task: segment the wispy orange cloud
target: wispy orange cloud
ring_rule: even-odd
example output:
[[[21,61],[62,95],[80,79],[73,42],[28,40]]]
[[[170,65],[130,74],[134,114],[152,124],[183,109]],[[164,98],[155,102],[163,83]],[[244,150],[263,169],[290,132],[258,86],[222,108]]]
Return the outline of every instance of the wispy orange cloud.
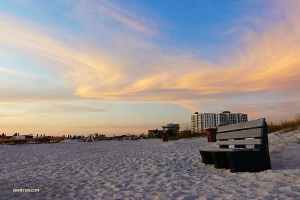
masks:
[[[96,82],[99,85],[113,84],[117,81],[122,79],[122,69],[114,65],[114,61],[107,53],[99,51],[97,52],[98,57],[93,57],[68,45],[68,44],[48,36],[39,30],[39,26],[23,26],[22,24],[29,25],[25,21],[2,14],[0,16],[0,43],[14,50],[17,54],[30,57],[42,67],[47,67],[57,73],[57,74],[65,84],[76,88],[83,85],[91,85]],[[1,71],[12,74],[12,73],[16,75],[21,73],[2,67]]]
[[[134,30],[141,32],[145,34],[153,35],[155,34],[154,29],[151,29],[150,24],[154,24],[155,23],[147,19],[143,18],[143,16],[135,14],[135,13],[127,11],[126,9],[123,9],[107,1],[101,1],[101,3],[93,2],[95,1],[90,1],[92,5],[95,5],[96,9],[105,13],[110,17],[122,23],[128,27]]]
[[[286,92],[292,89],[298,90],[300,61],[298,56],[300,52],[299,41],[300,29],[298,25],[299,14],[295,8],[300,6],[296,4],[283,10],[285,18],[276,18],[277,22],[258,20],[253,22],[261,29],[260,33],[246,28],[245,36],[241,38],[242,47],[237,45],[227,55],[226,62],[216,63],[206,61],[191,52],[183,52],[172,55],[172,52],[167,53],[154,44],[139,36],[135,41],[133,37],[123,43],[119,40],[116,32],[114,36],[118,42],[116,45],[124,47],[124,53],[127,57],[102,50],[88,47],[82,51],[63,42],[46,35],[35,27],[24,27],[21,20],[9,19],[15,23],[9,23],[5,20],[0,20],[0,42],[21,51],[36,55],[39,62],[56,71],[63,82],[74,90],[74,94],[82,98],[88,98],[106,100],[136,102],[186,102],[201,99],[219,99],[226,94],[268,91]],[[140,17],[120,9],[111,3],[104,2],[100,3],[89,2],[102,12],[131,28],[137,30],[143,34],[151,34],[151,28],[144,26]],[[134,50],[130,50],[130,42],[133,46],[141,42],[145,44]],[[140,58],[135,55],[140,49],[143,54],[150,54]],[[277,16],[280,8],[275,8],[270,14]],[[2,14],[2,18],[10,18]],[[49,60],[50,64],[44,64]]]
[[[76,127],[74,133],[104,128],[112,133],[128,128],[137,132],[142,129],[147,129],[146,122],[150,124],[146,118],[141,124],[130,121],[121,121],[128,112],[126,105],[141,102],[155,103],[148,107],[162,103],[181,105],[172,110],[182,109],[187,116],[181,121],[189,121],[188,111],[211,112],[223,111],[218,109],[230,110],[234,112],[246,112],[251,116],[260,116],[260,114],[285,113],[297,110],[299,106],[300,64],[300,36],[299,15],[300,3],[294,2],[282,6],[280,2],[270,9],[266,20],[257,17],[238,20],[235,27],[223,34],[231,34],[242,29],[243,34],[233,45],[225,48],[228,52],[222,53],[225,58],[206,60],[193,49],[182,49],[176,46],[161,46],[152,40],[160,37],[156,28],[158,22],[144,18],[140,15],[120,8],[111,2],[84,1],[86,2],[74,2],[76,18],[88,31],[79,36],[51,27],[35,24],[0,12],[0,47],[7,49],[13,56],[24,58],[44,70],[40,71],[55,73],[47,80],[38,77],[38,73],[31,74],[22,63],[18,63],[23,70],[11,69],[9,65],[1,64],[0,71],[3,77],[0,88],[1,92],[0,107],[1,126],[7,127],[11,130],[15,127],[29,132],[35,128],[42,130],[49,127],[49,131],[57,131],[61,133],[69,127]],[[118,116],[101,107],[100,101],[122,103]],[[105,25],[112,20],[122,24],[117,31]],[[131,125],[112,128],[110,123],[122,115],[118,122]],[[83,103],[98,102],[96,106],[79,106]],[[89,10],[98,14],[92,21],[89,15]],[[155,121],[158,125],[163,120],[169,120],[171,116],[165,115],[165,119]],[[270,93],[276,96],[276,101],[266,95]],[[101,116],[105,120],[98,126]],[[0,57],[5,58],[5,53],[1,53]],[[77,99],[80,103],[72,104]],[[162,104],[157,110],[166,106]],[[255,26],[258,31],[250,28]],[[90,116],[87,120],[83,115]]]

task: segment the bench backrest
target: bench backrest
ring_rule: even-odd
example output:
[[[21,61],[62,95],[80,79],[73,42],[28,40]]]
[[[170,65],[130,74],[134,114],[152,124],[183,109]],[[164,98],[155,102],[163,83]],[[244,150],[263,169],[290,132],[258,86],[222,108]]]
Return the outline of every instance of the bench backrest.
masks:
[[[229,148],[228,144],[229,145],[235,145],[235,148],[245,148],[246,145],[254,145],[255,148],[259,148],[260,149],[262,145],[268,145],[268,136],[267,125],[264,118],[259,119],[225,126],[223,126],[219,127],[217,132],[216,139],[217,140],[216,144],[220,145],[220,148]]]

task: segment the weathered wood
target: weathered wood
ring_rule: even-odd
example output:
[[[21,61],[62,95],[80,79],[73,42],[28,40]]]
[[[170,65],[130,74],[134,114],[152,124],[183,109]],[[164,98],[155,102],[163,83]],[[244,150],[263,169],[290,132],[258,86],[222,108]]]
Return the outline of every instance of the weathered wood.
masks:
[[[230,139],[247,138],[254,138],[261,137],[263,136],[263,132],[262,128],[255,128],[253,129],[249,129],[237,131],[227,132],[222,133],[218,132],[217,136],[216,134],[216,139],[219,140],[226,139],[230,138]]]
[[[260,119],[254,120],[240,123],[228,125],[226,126],[222,126],[218,128],[218,133],[229,132],[241,130],[250,129],[261,127],[263,127],[265,120],[266,119],[262,118]]]
[[[230,168],[230,172],[257,172],[265,170],[271,169],[271,164],[269,155],[268,140],[268,136],[267,125],[264,118],[256,120],[220,127],[219,128],[216,137],[216,144],[219,145],[219,148],[202,148],[199,150],[202,157],[202,162],[206,164],[215,164],[215,168]],[[246,148],[246,144],[247,145],[253,146],[253,148]],[[235,148],[229,148],[231,144]]]
[[[243,151],[259,151],[259,149],[255,148],[228,148],[224,149],[220,148],[202,148],[199,150],[207,152],[228,152]]]
[[[229,139],[231,140],[223,140],[225,141],[220,140],[216,141],[216,144],[219,145],[258,145],[262,143],[262,140],[260,139],[255,139],[239,140],[235,140]]]

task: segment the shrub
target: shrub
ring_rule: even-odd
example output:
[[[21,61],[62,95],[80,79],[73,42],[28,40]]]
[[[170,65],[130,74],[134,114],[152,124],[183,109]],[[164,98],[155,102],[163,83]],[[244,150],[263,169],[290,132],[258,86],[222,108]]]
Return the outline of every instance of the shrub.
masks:
[[[269,124],[268,122],[268,132],[270,133],[278,131],[280,131],[280,133],[284,133],[292,131],[297,130],[300,125],[300,115],[298,114],[292,119],[282,119],[278,121],[273,122],[272,120]]]

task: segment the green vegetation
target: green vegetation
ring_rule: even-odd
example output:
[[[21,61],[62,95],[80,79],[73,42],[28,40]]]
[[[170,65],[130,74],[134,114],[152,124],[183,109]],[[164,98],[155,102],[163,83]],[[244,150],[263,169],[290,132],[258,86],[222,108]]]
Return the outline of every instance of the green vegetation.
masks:
[[[292,131],[297,130],[300,125],[300,115],[298,114],[292,119],[282,119],[278,121],[274,122],[268,122],[268,132],[270,133],[278,131],[280,131],[280,133],[284,133]]]

